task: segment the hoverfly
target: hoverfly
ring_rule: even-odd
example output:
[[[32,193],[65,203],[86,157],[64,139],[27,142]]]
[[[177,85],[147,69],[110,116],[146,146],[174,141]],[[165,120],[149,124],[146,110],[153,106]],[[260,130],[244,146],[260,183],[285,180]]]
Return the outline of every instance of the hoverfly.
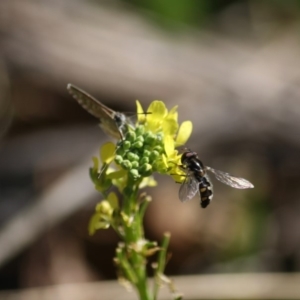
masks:
[[[122,113],[114,111],[103,104],[98,100],[86,92],[75,86],[69,83],[67,86],[67,89],[69,92],[85,110],[95,117],[99,119],[100,123],[100,126],[105,133],[115,138],[124,140],[123,139],[127,129],[127,125],[130,125],[131,123],[126,116]]]
[[[185,179],[181,186],[179,190],[179,199],[183,202],[189,200],[193,198],[197,192],[199,192],[201,201],[200,204],[202,208],[206,208],[212,200],[213,196],[213,187],[207,174],[207,171],[213,173],[217,180],[221,182],[234,188],[241,189],[254,188],[253,184],[245,179],[231,176],[231,175],[222,171],[216,170],[208,166],[204,166],[198,157],[197,153],[188,149],[182,154],[181,161],[182,165],[179,167],[186,172]]]

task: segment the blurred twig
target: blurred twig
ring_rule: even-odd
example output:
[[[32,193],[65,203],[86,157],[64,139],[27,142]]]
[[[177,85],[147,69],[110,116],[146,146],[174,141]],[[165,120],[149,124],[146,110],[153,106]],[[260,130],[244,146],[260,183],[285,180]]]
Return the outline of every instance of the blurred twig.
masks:
[[[45,231],[78,210],[81,207],[86,204],[89,199],[91,199],[97,195],[93,188],[88,175],[88,168],[91,163],[81,163],[76,167],[72,168],[62,176],[58,178],[54,184],[48,189],[30,205],[18,213],[15,217],[11,218],[7,224],[1,227],[0,234],[0,265],[6,262],[17,254],[34,241]]]
[[[44,81],[64,88],[67,82],[73,82],[93,94],[95,90],[101,91],[103,95],[114,95],[123,98],[162,98],[178,104],[188,102],[190,106],[183,106],[181,115],[186,118],[187,114],[195,123],[195,129],[205,137],[208,131],[221,135],[233,130],[240,135],[250,134],[254,135],[266,132],[274,132],[285,139],[289,139],[299,145],[299,138],[290,133],[289,127],[300,128],[300,113],[298,109],[300,45],[296,26],[292,24],[278,32],[272,39],[246,39],[249,32],[245,31],[245,40],[228,39],[210,32],[197,32],[190,28],[182,34],[178,33],[174,38],[151,26],[134,10],[121,6],[107,7],[102,2],[80,1],[52,1],[42,5],[38,0],[2,0],[0,4],[0,18],[1,48],[5,58],[17,69],[24,69],[33,74],[47,76],[52,80]],[[260,24],[254,24],[258,35]],[[283,104],[288,94],[289,104]]]
[[[86,207],[89,200],[99,198],[99,194],[95,191],[89,177],[89,168],[92,164],[91,157],[98,153],[98,147],[104,137],[96,123],[91,126],[75,125],[61,128],[44,130],[13,137],[4,141],[0,149],[0,180],[7,177],[12,179],[21,176],[35,176],[36,180],[47,177],[47,173],[52,173],[52,184],[46,183],[42,195],[35,195],[38,189],[34,186],[29,186],[26,194],[17,184],[14,188],[13,193],[1,193],[2,208],[0,216],[2,222],[8,219],[7,223],[0,228],[0,266],[16,256],[48,230],[67,218],[82,207]],[[13,210],[7,218],[4,203],[14,203]],[[21,196],[15,197],[15,192],[21,193]],[[20,197],[23,204],[18,203]]]
[[[299,145],[300,112],[299,107],[300,88],[299,61],[300,46],[297,26],[285,28],[271,39],[255,41],[247,38],[247,32],[243,40],[227,39],[208,32],[186,32],[173,38],[148,25],[137,13],[121,7],[112,9],[98,5],[92,1],[53,1],[43,2],[36,0],[1,0],[0,5],[0,38],[2,55],[14,70],[25,70],[26,74],[35,75],[42,74],[48,78],[42,84],[55,84],[64,90],[67,82],[78,84],[91,93],[96,90],[109,94],[125,97],[140,97],[171,99],[175,102],[187,104],[180,107],[183,119],[188,118],[194,121],[196,135],[201,136],[201,142],[204,146],[213,140],[227,140],[230,135],[253,136],[258,140],[266,141],[275,136]],[[0,248],[0,261],[6,259],[31,240],[47,226],[49,220],[41,220],[38,213],[53,200],[53,194],[62,187],[58,186],[43,198],[38,207],[29,209],[24,216],[32,216],[36,227],[26,237],[18,239],[18,231],[22,226],[22,219],[17,216],[18,225],[10,224],[4,229],[8,232],[0,236],[0,243],[14,246]],[[76,203],[76,192],[63,197]],[[64,178],[71,186],[78,187],[71,179],[74,174],[70,173],[70,178]],[[88,181],[85,165],[81,175]],[[278,188],[285,186],[279,183],[274,189],[279,197]],[[84,197],[92,190],[89,185]],[[54,220],[60,220],[62,216],[53,216]],[[29,225],[29,219],[25,219],[25,226]],[[14,233],[16,241],[10,240]],[[287,231],[292,232],[288,226]]]
[[[233,274],[211,275],[188,276],[176,277],[174,279],[176,286],[184,293],[184,299],[244,299],[300,299],[300,293],[299,285],[300,277],[299,273],[293,274],[257,274]],[[108,281],[94,283],[72,284],[41,288],[35,288],[18,291],[12,291],[0,292],[0,298],[8,300],[34,300],[71,299],[75,300],[88,299],[98,299],[96,300],[106,299],[123,300],[136,299],[135,294],[126,291],[116,282]],[[170,299],[167,288],[163,288],[160,295],[160,299]]]

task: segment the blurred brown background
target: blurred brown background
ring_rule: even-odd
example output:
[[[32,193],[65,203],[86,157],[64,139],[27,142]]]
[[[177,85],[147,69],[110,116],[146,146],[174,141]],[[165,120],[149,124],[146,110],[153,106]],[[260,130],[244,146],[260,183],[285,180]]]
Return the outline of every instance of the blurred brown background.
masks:
[[[172,257],[166,271],[168,275],[245,272],[300,272],[300,156],[300,38],[300,1],[176,0],[114,0],[108,1],[58,0],[1,0],[0,5],[0,135],[0,290],[19,289],[65,283],[79,283],[116,278],[112,260],[118,239],[111,230],[103,231],[90,238],[87,233],[87,224],[100,195],[95,192],[88,176],[91,158],[107,138],[97,126],[97,121],[79,106],[66,92],[66,85],[70,82],[84,89],[115,110],[135,111],[135,99],[139,99],[145,108],[153,99],[163,99],[169,108],[178,104],[181,121],[189,119],[194,123],[193,135],[187,146],[198,152],[205,164],[248,179],[256,186],[254,190],[236,190],[214,181],[214,201],[203,211],[199,206],[199,199],[183,204],[178,200],[178,186],[169,178],[158,176],[159,186],[147,191],[154,197],[146,218],[147,238],[159,240],[165,230],[172,233],[171,251]]]

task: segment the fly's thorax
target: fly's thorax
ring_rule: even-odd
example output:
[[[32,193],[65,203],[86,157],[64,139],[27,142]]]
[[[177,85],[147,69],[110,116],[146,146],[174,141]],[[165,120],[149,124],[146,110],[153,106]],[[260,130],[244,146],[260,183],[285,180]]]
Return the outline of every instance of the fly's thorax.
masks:
[[[191,159],[188,164],[187,167],[192,173],[196,174],[201,177],[205,175],[205,170],[203,165],[202,162],[196,159]]]
[[[123,124],[125,124],[127,120],[126,121],[126,117],[123,113],[117,112],[115,112],[114,115],[114,117],[113,117],[118,127],[121,127],[125,125]]]
[[[185,165],[188,165],[190,160],[194,158],[197,158],[197,154],[195,152],[187,151],[183,153],[181,157],[181,163]]]
[[[122,136],[122,139],[124,139],[124,137],[130,130],[133,131],[135,130],[135,125],[132,120],[132,116],[131,118],[122,113],[118,112],[115,112],[114,119],[115,122],[118,129]]]
[[[194,152],[189,151],[182,154],[181,161],[184,167],[196,176],[200,176],[200,177],[204,176],[206,172],[205,168],[203,164],[199,159],[196,153]]]

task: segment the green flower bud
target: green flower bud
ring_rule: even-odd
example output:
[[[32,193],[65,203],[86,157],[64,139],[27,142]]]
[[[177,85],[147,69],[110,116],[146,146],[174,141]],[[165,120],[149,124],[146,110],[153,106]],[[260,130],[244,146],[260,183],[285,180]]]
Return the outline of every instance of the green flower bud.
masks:
[[[151,152],[153,147],[149,145],[144,145],[144,148],[143,146],[144,151],[147,150]]]
[[[136,133],[133,131],[128,131],[125,136],[125,139],[131,142],[133,142],[136,138]]]
[[[107,200],[103,200],[103,201],[98,204],[97,203],[96,210],[96,211],[104,215],[105,216],[110,216],[112,214],[113,210],[110,204]]]
[[[143,143],[139,141],[138,141],[134,143],[133,143],[132,147],[137,148],[142,148],[143,147]]]
[[[137,169],[131,169],[129,172],[129,173],[134,179],[138,179],[140,176],[140,175]]]
[[[132,154],[133,152],[136,156],[136,160],[137,160],[141,159],[139,158],[142,157],[142,152],[143,148],[138,148],[140,149],[133,149]]]
[[[163,147],[159,145],[156,146],[152,149],[155,150],[159,153],[162,153],[163,151]]]
[[[139,166],[139,162],[137,161],[132,161],[132,167],[133,169],[137,169]]]
[[[135,141],[136,142],[140,142],[144,143],[144,138],[141,134],[141,136],[138,136]]]
[[[130,141],[125,140],[122,145],[122,148],[126,150],[130,149],[131,145]]]
[[[131,162],[136,161],[140,160],[139,159],[139,156],[136,154],[132,152],[128,152],[126,155],[127,159],[131,161]]]
[[[149,157],[145,157],[145,156],[141,158],[140,162],[141,166],[143,164],[149,163]]]
[[[123,161],[123,157],[120,155],[116,155],[115,158],[115,162],[120,165],[121,165]]]
[[[147,132],[145,136],[145,144],[152,146],[155,144],[156,144],[156,139],[155,135],[150,132]]]
[[[154,150],[153,150],[150,155],[150,161],[154,161],[156,159],[160,156],[160,153],[158,151]]]
[[[144,134],[145,129],[144,126],[137,126],[135,130],[137,136]]]
[[[128,160],[123,160],[123,163],[122,161],[121,166],[124,168],[122,169],[129,170],[132,168],[132,163]]]
[[[150,151],[146,149],[144,149],[143,156],[144,157],[150,157],[151,151]]]
[[[140,174],[144,177],[150,176],[152,172],[152,167],[151,165],[146,163],[147,164],[143,164],[139,169]]]

